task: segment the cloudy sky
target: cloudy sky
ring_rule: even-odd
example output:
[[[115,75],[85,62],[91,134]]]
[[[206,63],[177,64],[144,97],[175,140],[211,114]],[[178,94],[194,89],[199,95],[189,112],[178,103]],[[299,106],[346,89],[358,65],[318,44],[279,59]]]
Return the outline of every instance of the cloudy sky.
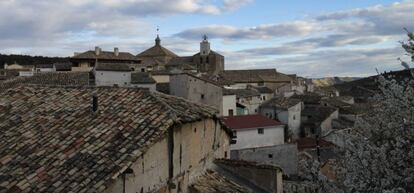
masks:
[[[85,51],[99,46],[106,50],[111,50],[115,47],[119,47],[121,51],[127,51],[136,54],[153,45],[158,25],[163,45],[180,55],[189,55],[197,53],[202,34],[207,34],[212,44],[212,49],[226,56],[226,69],[273,68],[286,73],[294,73],[308,77],[337,76],[363,76],[375,74],[375,67],[380,71],[401,69],[396,58],[405,56],[398,41],[405,40],[404,27],[414,31],[414,0],[397,1],[385,0],[294,0],[286,1],[274,0],[103,0],[0,0],[0,53],[57,56],[71,56],[75,52]]]

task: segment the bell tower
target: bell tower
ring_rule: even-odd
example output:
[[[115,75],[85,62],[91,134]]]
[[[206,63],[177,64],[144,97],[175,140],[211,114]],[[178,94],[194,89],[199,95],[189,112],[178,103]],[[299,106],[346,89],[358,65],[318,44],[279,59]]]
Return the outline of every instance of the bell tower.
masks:
[[[210,42],[209,44],[207,35],[204,35],[203,38],[202,42],[200,42],[200,55],[203,56],[208,56],[210,53]]]

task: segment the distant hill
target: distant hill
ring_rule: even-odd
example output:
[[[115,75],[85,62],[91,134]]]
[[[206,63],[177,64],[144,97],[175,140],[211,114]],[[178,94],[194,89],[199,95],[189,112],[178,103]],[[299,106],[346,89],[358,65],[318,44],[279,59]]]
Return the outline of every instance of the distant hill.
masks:
[[[377,76],[372,76],[365,78],[363,78],[356,80],[333,85],[333,87],[334,87],[339,90],[340,94],[341,95],[345,96],[345,95],[354,97],[356,101],[361,102],[365,102],[376,93],[379,91],[378,85],[377,81],[376,81],[379,75],[375,75]],[[396,80],[399,81],[404,81],[409,79],[412,78],[409,70],[402,70],[400,71],[394,71],[380,74],[387,78],[391,78]]]
[[[333,86],[331,85],[340,84],[346,82],[348,82],[360,79],[359,77],[324,77],[326,78],[321,78],[313,79],[312,81],[315,86],[320,87]]]
[[[0,54],[0,68],[4,68],[3,67],[5,63],[9,64],[13,64],[16,63],[22,65],[26,65],[45,64],[61,62],[67,62],[69,61],[69,57],[49,57],[39,56],[19,55],[8,55]]]

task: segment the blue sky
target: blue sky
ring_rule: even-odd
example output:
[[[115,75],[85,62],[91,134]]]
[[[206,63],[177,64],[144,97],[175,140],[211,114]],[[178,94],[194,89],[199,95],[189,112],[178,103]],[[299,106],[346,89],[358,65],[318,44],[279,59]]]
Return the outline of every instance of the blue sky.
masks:
[[[309,77],[336,76],[365,76],[375,74],[375,67],[381,71],[402,69],[396,59],[400,57],[404,58],[404,54],[398,42],[405,39],[403,27],[414,30],[414,1],[364,0],[292,0],[288,1],[272,0],[123,0],[1,0],[0,5],[0,53],[6,53],[57,56],[70,56],[75,52],[82,52],[99,45],[106,50],[111,50],[115,47],[119,47],[121,51],[127,51],[136,54],[153,45],[157,25],[159,25],[163,45],[180,55],[189,55],[197,53],[202,34],[207,34],[212,44],[212,48],[226,56],[226,69],[275,68],[281,72]]]

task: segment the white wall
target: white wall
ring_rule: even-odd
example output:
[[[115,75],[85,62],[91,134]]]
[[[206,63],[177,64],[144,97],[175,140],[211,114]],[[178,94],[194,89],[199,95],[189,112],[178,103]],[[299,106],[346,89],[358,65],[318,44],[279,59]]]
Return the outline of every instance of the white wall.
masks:
[[[224,95],[223,98],[223,105],[222,116],[229,116],[229,110],[233,110],[233,115],[237,115],[236,100],[236,95]]]
[[[279,126],[267,127],[263,127],[263,134],[259,134],[258,132],[258,128],[243,129],[233,130],[237,132],[236,133],[237,138],[236,139],[237,143],[230,146],[230,150],[235,150],[249,148],[263,147],[284,144],[284,125],[277,125]]]
[[[119,86],[129,86],[131,81],[131,72],[108,71],[95,71],[95,82],[96,86],[113,86],[116,84]]]
[[[262,102],[262,101],[259,94],[258,96],[253,96],[244,98],[240,98],[238,101],[238,102],[246,107],[248,111],[248,114],[258,114],[259,112],[259,106]]]
[[[297,105],[293,106],[288,109],[288,128],[292,131],[293,135],[292,137],[295,138],[293,139],[299,138],[300,134],[301,119],[301,115],[302,103],[298,103]]]

